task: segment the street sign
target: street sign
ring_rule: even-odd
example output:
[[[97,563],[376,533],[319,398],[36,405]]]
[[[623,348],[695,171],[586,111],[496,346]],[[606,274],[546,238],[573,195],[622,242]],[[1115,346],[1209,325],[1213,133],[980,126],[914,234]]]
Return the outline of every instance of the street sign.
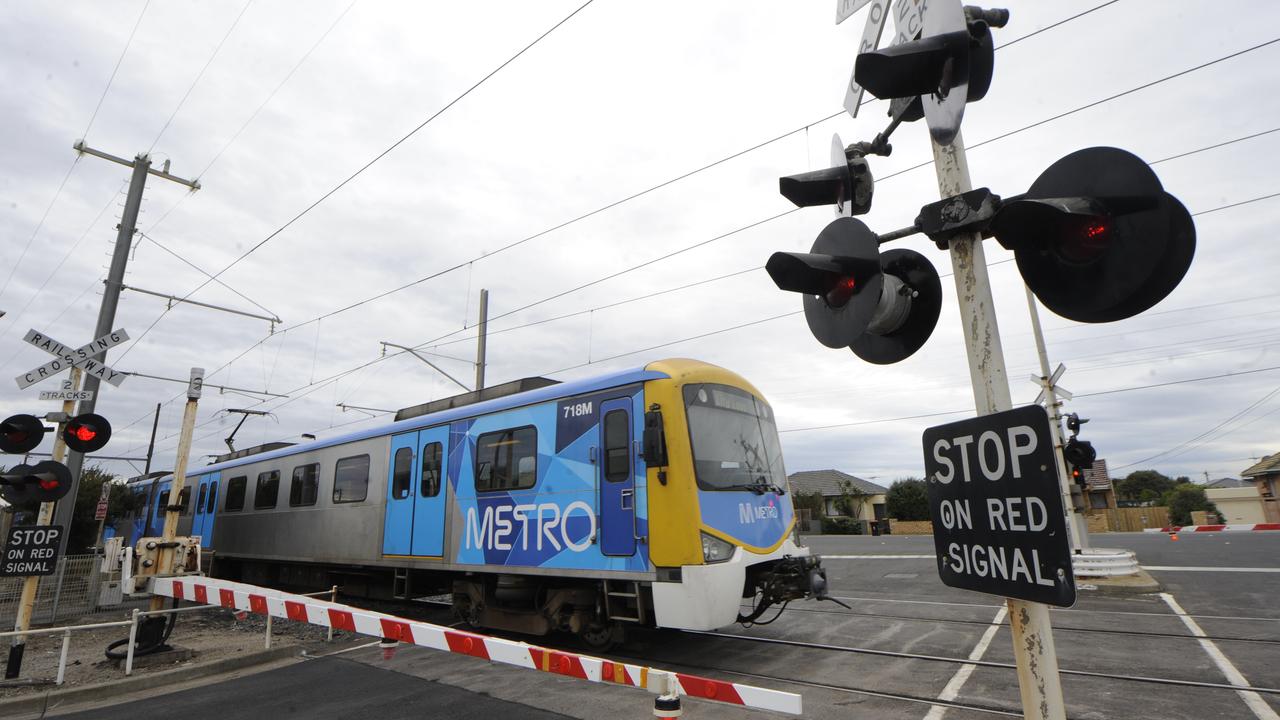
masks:
[[[877,49],[883,31],[886,17],[889,13],[890,0],[875,0],[868,12],[868,17],[864,32],[858,48],[857,54]],[[856,119],[864,90],[856,81],[851,70],[850,78],[846,86],[846,92],[844,106],[849,115]],[[842,1],[838,7],[837,24],[843,20],[839,14],[846,3]],[[899,0],[907,5],[915,6],[911,0]],[[857,5],[850,13],[855,11],[862,5]]]
[[[106,518],[108,510],[111,487],[111,483],[103,483],[101,493],[95,509],[95,520],[102,520]]]
[[[1048,417],[1043,407],[1033,405],[927,429],[923,435],[928,494],[940,579],[947,585],[996,595],[1065,607],[1074,605],[1076,595],[1070,549]]]
[[[11,527],[7,536],[3,556],[0,560],[0,577],[20,576],[24,577],[52,575],[55,571],[59,545],[63,531],[62,526],[49,525],[45,526],[17,526]]]
[[[838,25],[851,16],[868,3],[871,0],[837,0],[836,24]]]
[[[205,369],[193,367],[191,369],[187,395],[189,400],[197,400],[201,397],[203,388]]]
[[[119,372],[91,357],[130,339],[122,327],[80,347],[72,349],[48,336],[33,329],[29,330],[25,337],[24,341],[56,356],[54,360],[20,375],[15,378],[20,389],[24,389],[73,367],[79,367],[88,375],[95,376],[115,386],[119,386],[124,380],[124,373]]]
[[[73,390],[73,384],[71,380],[63,380],[61,390],[55,391],[40,391],[39,400],[50,400],[71,401],[88,400],[93,398],[95,394],[94,391],[78,390]]]
[[[943,96],[935,93],[921,96],[925,118],[933,138],[940,144],[949,145],[958,132],[968,98],[968,73],[962,82],[950,84]],[[967,26],[963,8],[960,0],[932,0],[923,20],[923,37],[929,37],[966,30]]]

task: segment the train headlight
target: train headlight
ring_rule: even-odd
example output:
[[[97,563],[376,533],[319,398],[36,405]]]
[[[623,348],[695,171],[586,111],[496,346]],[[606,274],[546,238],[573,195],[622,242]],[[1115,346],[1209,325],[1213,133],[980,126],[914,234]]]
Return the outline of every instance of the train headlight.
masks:
[[[727,561],[733,556],[735,547],[730,543],[705,533],[701,533],[701,538],[704,561],[707,563],[717,563]]]

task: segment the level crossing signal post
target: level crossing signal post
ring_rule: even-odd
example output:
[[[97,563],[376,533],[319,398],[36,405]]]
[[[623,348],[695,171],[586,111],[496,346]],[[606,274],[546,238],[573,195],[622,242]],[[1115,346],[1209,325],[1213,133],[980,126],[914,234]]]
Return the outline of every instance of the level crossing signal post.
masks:
[[[0,576],[25,575],[14,630],[28,630],[33,614],[40,576],[53,574],[69,527],[52,524],[56,503],[70,494],[72,487],[70,471],[62,462],[68,447],[85,453],[102,448],[112,436],[109,423],[99,415],[68,417],[74,408],[75,399],[66,399],[63,404],[51,459],[29,467],[22,463],[0,475],[0,494],[13,505],[36,501],[40,502],[35,525],[11,527],[0,560]],[[0,450],[12,454],[27,454],[41,443],[46,430],[42,422],[33,415],[16,415],[0,423]],[[25,636],[16,636],[9,652],[5,675],[8,680],[19,676],[25,649]],[[71,374],[72,398],[78,390],[81,377],[81,368],[74,367]],[[72,494],[66,504],[73,505],[75,498]]]
[[[170,493],[170,504],[166,510],[160,541],[157,546],[158,560],[155,566],[155,574],[163,576],[176,572],[175,559],[180,544],[176,536],[177,526],[182,505],[180,498],[185,485],[186,473],[196,418],[198,402],[202,394],[204,375],[204,368],[192,368],[187,391],[187,401],[184,411]],[[151,610],[161,610],[165,599],[156,594],[151,601]],[[145,538],[139,542],[144,545],[155,539]]]
[[[1005,25],[1009,12],[961,6],[960,0],[900,1],[873,0],[845,104],[854,117],[863,90],[890,101],[891,123],[872,140],[833,154],[834,168],[781,179],[780,192],[799,206],[836,204],[838,217],[819,234],[810,253],[774,253],[765,267],[780,289],[802,294],[806,319],[816,339],[830,348],[846,347],[863,360],[884,364],[903,360],[923,346],[935,326],[940,305],[939,275],[918,252],[878,249],[882,243],[922,232],[950,255],[978,418],[926,430],[924,449],[940,576],[946,584],[1006,596],[1025,718],[1063,720],[1065,712],[1047,604],[1072,605],[1075,595],[1065,509],[1070,502],[1068,473],[1081,471],[1093,461],[1093,446],[1077,438],[1079,419],[1063,444],[1040,406],[1013,409],[982,240],[992,236],[1013,254],[1028,290],[1054,313],[1079,322],[1110,322],[1138,315],[1163,299],[1182,281],[1195,251],[1195,229],[1187,209],[1164,189],[1148,165],[1123,149],[1096,147],[1077,151],[1050,165],[1025,193],[1007,199],[971,184],[960,129],[965,103],[982,99],[990,87],[995,61],[990,28]],[[941,200],[924,205],[912,226],[878,235],[853,216],[870,210],[872,178],[865,156],[889,154],[889,136],[901,123],[927,119]],[[889,49],[876,49],[886,16],[897,18],[898,34]],[[838,22],[867,2],[840,0]]]

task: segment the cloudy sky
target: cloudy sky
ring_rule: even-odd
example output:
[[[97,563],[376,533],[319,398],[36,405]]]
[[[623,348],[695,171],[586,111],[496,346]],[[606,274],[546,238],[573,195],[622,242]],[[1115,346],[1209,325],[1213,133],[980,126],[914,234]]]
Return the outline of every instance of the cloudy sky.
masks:
[[[6,2],[0,17],[0,307],[0,413],[46,412],[57,406],[9,379],[49,358],[21,339],[33,327],[73,346],[91,340],[129,169],[72,151],[74,140],[125,158],[141,153],[204,186],[197,192],[151,177],[125,284],[209,303],[283,319],[279,325],[126,291],[115,323],[135,339],[107,356],[116,369],[179,380],[201,365],[211,386],[201,403],[192,462],[223,451],[240,407],[271,412],[245,422],[236,446],[335,434],[386,420],[338,404],[390,410],[453,394],[458,388],[413,356],[381,352],[380,341],[425,346],[448,373],[469,382],[478,290],[490,290],[489,384],[537,374],[566,380],[670,357],[693,357],[732,368],[757,384],[777,410],[789,471],[835,467],[883,483],[922,472],[921,431],[974,413],[951,279],[937,330],[920,353],[894,366],[874,366],[815,342],[798,311],[801,298],[777,290],[761,267],[773,250],[805,250],[832,215],[830,208],[795,209],[777,193],[777,177],[826,166],[833,132],[852,143],[884,129],[887,103],[874,101],[854,120],[839,110],[866,11],[837,27],[833,1],[623,2],[619,0],[461,3],[132,0],[128,2]],[[1013,2],[1010,25],[997,31],[996,74],[987,99],[968,107],[963,127],[974,185],[1016,195],[1056,158],[1092,144],[1123,147],[1154,163],[1163,183],[1197,215],[1198,248],[1187,278],[1167,299],[1140,317],[1105,325],[1078,324],[1042,311],[1050,359],[1069,368],[1061,383],[1078,396],[1067,408],[1093,420],[1085,430],[1117,476],[1145,467],[1194,478],[1235,476],[1257,456],[1280,451],[1279,246],[1272,236],[1280,183],[1274,170],[1280,139],[1280,6],[1243,0],[1204,3],[1147,1]],[[154,409],[161,402],[155,468],[172,467],[182,411],[183,384],[134,376],[118,388],[104,386],[98,407],[118,433],[104,454],[144,456]],[[920,122],[895,133],[893,156],[871,160],[879,182],[868,224],[880,232],[905,226],[937,193],[926,130]],[[1015,405],[1033,401],[1038,368],[1022,284],[1010,255],[991,242],[987,254]],[[950,258],[919,236],[895,244],[924,252],[946,276]],[[141,463],[108,462],[121,476],[140,473]]]

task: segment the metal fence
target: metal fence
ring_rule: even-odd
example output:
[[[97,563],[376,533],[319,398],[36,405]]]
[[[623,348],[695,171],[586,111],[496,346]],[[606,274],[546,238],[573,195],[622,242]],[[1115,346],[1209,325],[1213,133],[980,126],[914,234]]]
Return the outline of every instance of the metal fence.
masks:
[[[106,610],[118,611],[121,607],[121,599],[118,592],[112,593],[113,587],[118,589],[118,582],[113,585],[113,576],[102,575],[100,571],[102,559],[101,555],[76,555],[61,557],[53,574],[40,578],[32,623],[36,625],[70,621]],[[24,578],[18,577],[0,578],[0,627],[12,628],[16,619]]]

